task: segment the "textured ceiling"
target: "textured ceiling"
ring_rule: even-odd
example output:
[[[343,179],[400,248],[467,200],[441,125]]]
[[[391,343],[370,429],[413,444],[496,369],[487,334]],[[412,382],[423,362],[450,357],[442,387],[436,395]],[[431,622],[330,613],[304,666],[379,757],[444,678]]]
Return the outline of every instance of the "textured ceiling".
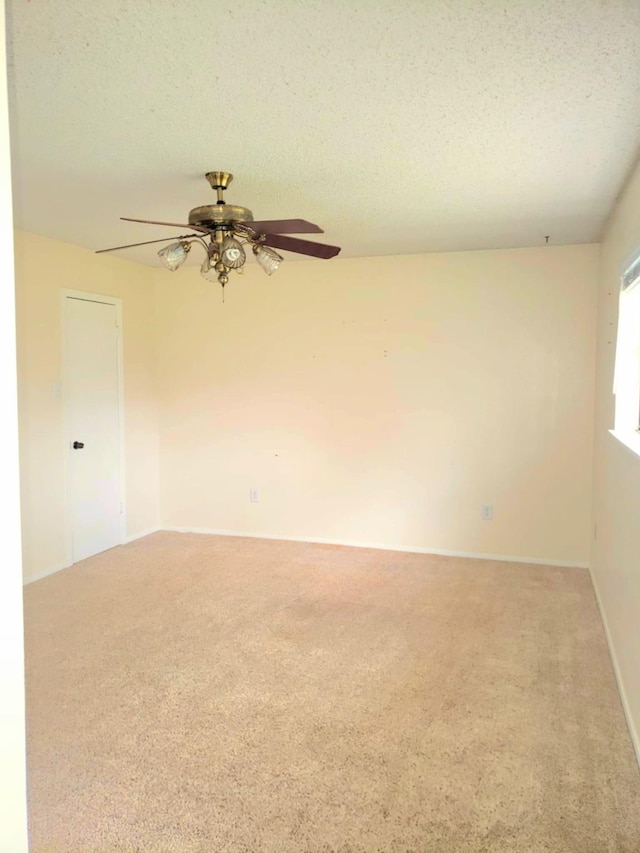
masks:
[[[9,63],[16,225],[91,249],[172,235],[164,228],[120,222],[120,215],[183,222],[190,208],[215,199],[203,176],[209,169],[227,169],[236,175],[226,200],[252,208],[256,218],[304,217],[325,227],[326,240],[343,246],[343,257],[534,245],[595,240],[640,147],[640,2],[634,0],[307,0],[8,0]],[[121,253],[123,257],[155,265],[157,246]]]

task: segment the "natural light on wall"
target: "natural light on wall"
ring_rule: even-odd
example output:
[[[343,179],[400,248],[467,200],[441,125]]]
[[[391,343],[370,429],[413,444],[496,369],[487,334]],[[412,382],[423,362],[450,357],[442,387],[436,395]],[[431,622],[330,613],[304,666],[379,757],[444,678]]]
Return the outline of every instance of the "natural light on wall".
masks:
[[[640,456],[640,249],[636,254],[634,260],[627,268],[622,277],[621,285],[614,380],[615,406],[615,427],[612,434]]]

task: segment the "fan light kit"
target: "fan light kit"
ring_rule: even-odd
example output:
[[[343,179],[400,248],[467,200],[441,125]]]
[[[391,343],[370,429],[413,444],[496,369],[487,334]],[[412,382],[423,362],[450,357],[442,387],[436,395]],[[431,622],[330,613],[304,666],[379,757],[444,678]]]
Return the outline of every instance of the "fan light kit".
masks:
[[[217,193],[217,203],[191,209],[187,225],[121,217],[126,221],[188,229],[194,232],[183,235],[104,249],[98,252],[107,252],[171,240],[172,242],[157,252],[162,264],[171,271],[177,270],[185,261],[193,245],[202,245],[206,254],[200,269],[201,276],[209,281],[216,281],[224,288],[228,281],[231,270],[242,274],[249,247],[264,272],[272,276],[284,259],[275,249],[281,249],[323,259],[334,257],[341,251],[339,247],[304,240],[286,235],[300,233],[324,233],[320,227],[303,219],[255,221],[251,209],[227,204],[224,199],[224,193],[234,176],[228,172],[214,171],[206,174],[206,178]]]

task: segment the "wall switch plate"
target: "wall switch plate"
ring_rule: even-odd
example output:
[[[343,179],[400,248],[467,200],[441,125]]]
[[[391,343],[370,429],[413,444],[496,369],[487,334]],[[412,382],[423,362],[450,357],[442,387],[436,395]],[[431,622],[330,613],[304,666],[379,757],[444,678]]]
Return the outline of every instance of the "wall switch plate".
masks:
[[[481,506],[481,518],[484,520],[493,520],[493,509],[494,509],[492,504],[485,504]]]
[[[253,502],[259,502],[259,493],[257,488],[251,488],[250,491],[250,501]]]

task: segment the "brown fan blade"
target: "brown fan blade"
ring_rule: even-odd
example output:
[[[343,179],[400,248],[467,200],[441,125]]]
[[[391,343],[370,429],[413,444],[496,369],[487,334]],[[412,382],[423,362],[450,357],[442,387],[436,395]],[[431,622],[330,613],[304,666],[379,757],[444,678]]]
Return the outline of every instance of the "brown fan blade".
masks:
[[[178,228],[185,228],[207,234],[211,233],[211,230],[200,226],[181,223],[174,223],[154,221],[129,218],[125,217],[120,217],[121,220],[146,224],[150,224],[166,226]]]
[[[334,257],[341,251],[340,247],[324,244],[309,241],[277,234],[265,234],[265,244],[273,248],[281,249],[324,259],[328,259]]]
[[[140,246],[161,242],[168,242],[172,240],[180,240],[194,238],[198,238],[199,235],[193,234],[181,235],[177,237],[167,238],[163,238],[155,240],[141,242],[133,244],[129,244],[121,246],[113,247],[101,250],[96,250],[95,253],[103,253],[108,252]]]
[[[278,234],[315,233],[324,233],[320,227],[303,219],[291,219],[287,220],[272,220],[250,221],[241,223],[252,228],[256,231],[261,233]]]

